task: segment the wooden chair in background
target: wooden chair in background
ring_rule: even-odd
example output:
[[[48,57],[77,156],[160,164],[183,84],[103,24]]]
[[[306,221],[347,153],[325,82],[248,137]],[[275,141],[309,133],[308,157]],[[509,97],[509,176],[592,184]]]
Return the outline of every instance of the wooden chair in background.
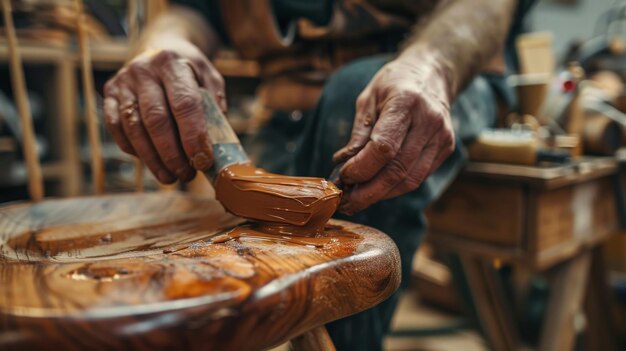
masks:
[[[29,191],[33,202],[12,204],[0,207],[0,349],[127,349],[248,350],[265,349],[292,340],[293,347],[300,350],[334,350],[323,324],[372,307],[396,291],[400,281],[399,253],[392,240],[377,230],[352,223],[333,220],[329,222],[326,243],[290,238],[224,240],[224,233],[244,220],[229,214],[213,199],[177,192],[136,193],[92,196],[66,199],[44,199],[43,190],[16,36],[12,23],[9,0],[1,0],[10,47],[13,87],[21,118],[25,141],[24,150],[29,172]],[[99,152],[98,130],[90,75],[87,36],[79,32],[81,46],[89,135],[93,160],[92,166],[96,194],[104,190],[104,177]]]

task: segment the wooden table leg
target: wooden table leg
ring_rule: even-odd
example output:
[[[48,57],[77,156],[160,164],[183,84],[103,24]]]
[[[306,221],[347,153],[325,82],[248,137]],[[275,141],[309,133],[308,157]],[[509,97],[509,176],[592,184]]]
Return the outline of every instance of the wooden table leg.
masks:
[[[503,290],[502,281],[497,272],[490,263],[475,257],[461,256],[460,258],[463,270],[467,278],[467,282],[470,289],[473,302],[476,309],[480,325],[485,335],[493,350],[500,351],[516,350],[520,348],[519,338],[513,317],[513,312],[510,305],[505,296]]]
[[[602,247],[598,247],[593,250],[588,289],[585,300],[585,311],[587,318],[587,333],[586,338],[587,350],[595,350],[612,351],[617,350],[617,335],[614,328],[613,317],[611,311],[613,311],[612,298],[609,289],[604,260]]]
[[[293,351],[336,351],[333,343],[327,331],[324,326],[320,326],[309,331],[295,338],[290,341]]]
[[[591,252],[585,252],[553,268],[552,275],[549,301],[544,320],[539,347],[539,351],[551,351],[572,350],[578,329],[577,322],[577,318],[582,312],[582,304],[588,282],[588,277],[591,260]]]

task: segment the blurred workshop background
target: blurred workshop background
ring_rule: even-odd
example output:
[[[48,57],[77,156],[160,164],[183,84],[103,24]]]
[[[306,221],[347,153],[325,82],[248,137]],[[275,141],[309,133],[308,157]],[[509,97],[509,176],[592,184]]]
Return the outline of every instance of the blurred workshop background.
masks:
[[[570,323],[577,349],[595,350],[587,346],[603,337],[621,344],[613,349],[626,349],[626,233],[618,229],[625,225],[624,170],[626,143],[626,1],[602,0],[539,0],[527,22],[529,33],[517,41],[520,72],[508,80],[517,90],[518,108],[499,121],[496,129],[485,131],[469,149],[472,166],[428,214],[434,231],[448,234],[425,242],[415,259],[413,287],[404,295],[394,321],[394,331],[385,344],[388,350],[484,350],[503,341],[497,335],[507,333],[504,319],[515,319],[515,337],[533,347],[543,343],[546,336],[560,331],[549,330],[550,324]],[[93,193],[91,153],[85,115],[84,79],[76,36],[76,12],[71,2],[47,0],[13,0],[14,18],[19,42],[46,196],[69,197]],[[168,5],[166,0],[85,0],[87,31],[91,40],[89,53],[100,119],[103,85],[124,63],[141,29]],[[0,40],[0,204],[29,199],[27,168],[22,154],[24,138],[10,76],[9,53],[3,30]],[[230,122],[243,140],[266,116],[254,98],[260,70],[256,62],[241,59],[227,49],[218,55],[214,65],[226,78]],[[184,190],[211,194],[210,186],[200,177],[188,185],[161,186],[138,162],[120,150],[99,123],[107,192]],[[483,236],[482,228],[507,230],[512,224],[474,223],[467,213],[508,210],[526,213],[520,228],[558,226],[561,219],[569,225],[567,234],[547,234],[538,238],[518,234],[525,239]],[[591,284],[593,277],[603,277],[596,284],[608,283],[608,290],[599,289],[603,304],[599,306],[585,299],[593,293],[583,290],[576,301],[576,287],[569,286],[558,295],[549,283],[555,273],[559,277],[583,273],[568,270],[558,271],[561,263],[588,249],[595,250],[590,274],[582,274],[582,287]],[[504,201],[490,204],[463,203],[480,186],[469,188],[471,184],[485,184],[484,178]],[[496,289],[513,305],[511,316],[496,316],[498,303],[481,301],[475,296],[482,283],[489,300],[497,300]],[[469,257],[481,256],[503,285],[495,289],[486,272],[467,269],[478,261],[467,261]],[[549,303],[556,296],[576,306],[585,306],[585,312],[574,306],[564,323]],[[599,236],[583,241],[575,226],[587,226],[586,218],[598,215],[591,228]],[[514,273],[506,260],[499,257],[512,257],[511,262],[531,262],[521,274]],[[593,314],[610,317],[594,331],[589,330]],[[458,237],[473,241],[475,251],[460,252]],[[585,212],[568,213],[573,202],[585,200]],[[571,196],[569,192],[596,182],[597,186]],[[470,227],[469,234],[453,235]],[[513,202],[520,191],[520,206]],[[551,273],[538,273],[547,266]],[[464,228],[454,227],[457,219]],[[517,289],[521,280],[527,287]]]

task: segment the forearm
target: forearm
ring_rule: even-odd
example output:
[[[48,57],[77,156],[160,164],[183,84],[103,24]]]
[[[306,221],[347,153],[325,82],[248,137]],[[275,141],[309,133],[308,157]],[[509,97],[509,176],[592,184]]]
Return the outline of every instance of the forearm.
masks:
[[[458,0],[440,8],[424,23],[419,26],[405,44],[399,58],[405,60],[414,60],[418,62],[431,63],[443,72],[447,79],[449,99],[453,99],[462,87],[502,49],[510,25],[516,2],[515,0]]]
[[[168,49],[175,45],[177,41],[186,40],[192,43],[202,51],[209,58],[213,57],[219,48],[220,42],[218,35],[205,18],[200,14],[186,7],[173,5],[162,15],[157,18],[156,21],[143,31],[140,39],[133,49],[133,53],[137,54],[147,49]]]

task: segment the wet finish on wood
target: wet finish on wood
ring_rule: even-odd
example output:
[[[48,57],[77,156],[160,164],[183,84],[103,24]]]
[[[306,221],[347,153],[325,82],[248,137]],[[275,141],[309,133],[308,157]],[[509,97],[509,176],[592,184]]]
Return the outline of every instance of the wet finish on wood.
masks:
[[[245,221],[226,213],[215,200],[173,193],[133,194],[46,201],[38,204],[19,204],[0,208],[0,349],[62,349],[66,350],[103,349],[159,350],[163,349],[214,350],[250,350],[263,349],[284,342],[325,323],[371,307],[388,297],[400,285],[398,249],[387,236],[371,228],[341,221],[330,220],[325,233],[310,243],[284,238],[268,239],[240,226],[239,233],[228,240],[227,232]]]

